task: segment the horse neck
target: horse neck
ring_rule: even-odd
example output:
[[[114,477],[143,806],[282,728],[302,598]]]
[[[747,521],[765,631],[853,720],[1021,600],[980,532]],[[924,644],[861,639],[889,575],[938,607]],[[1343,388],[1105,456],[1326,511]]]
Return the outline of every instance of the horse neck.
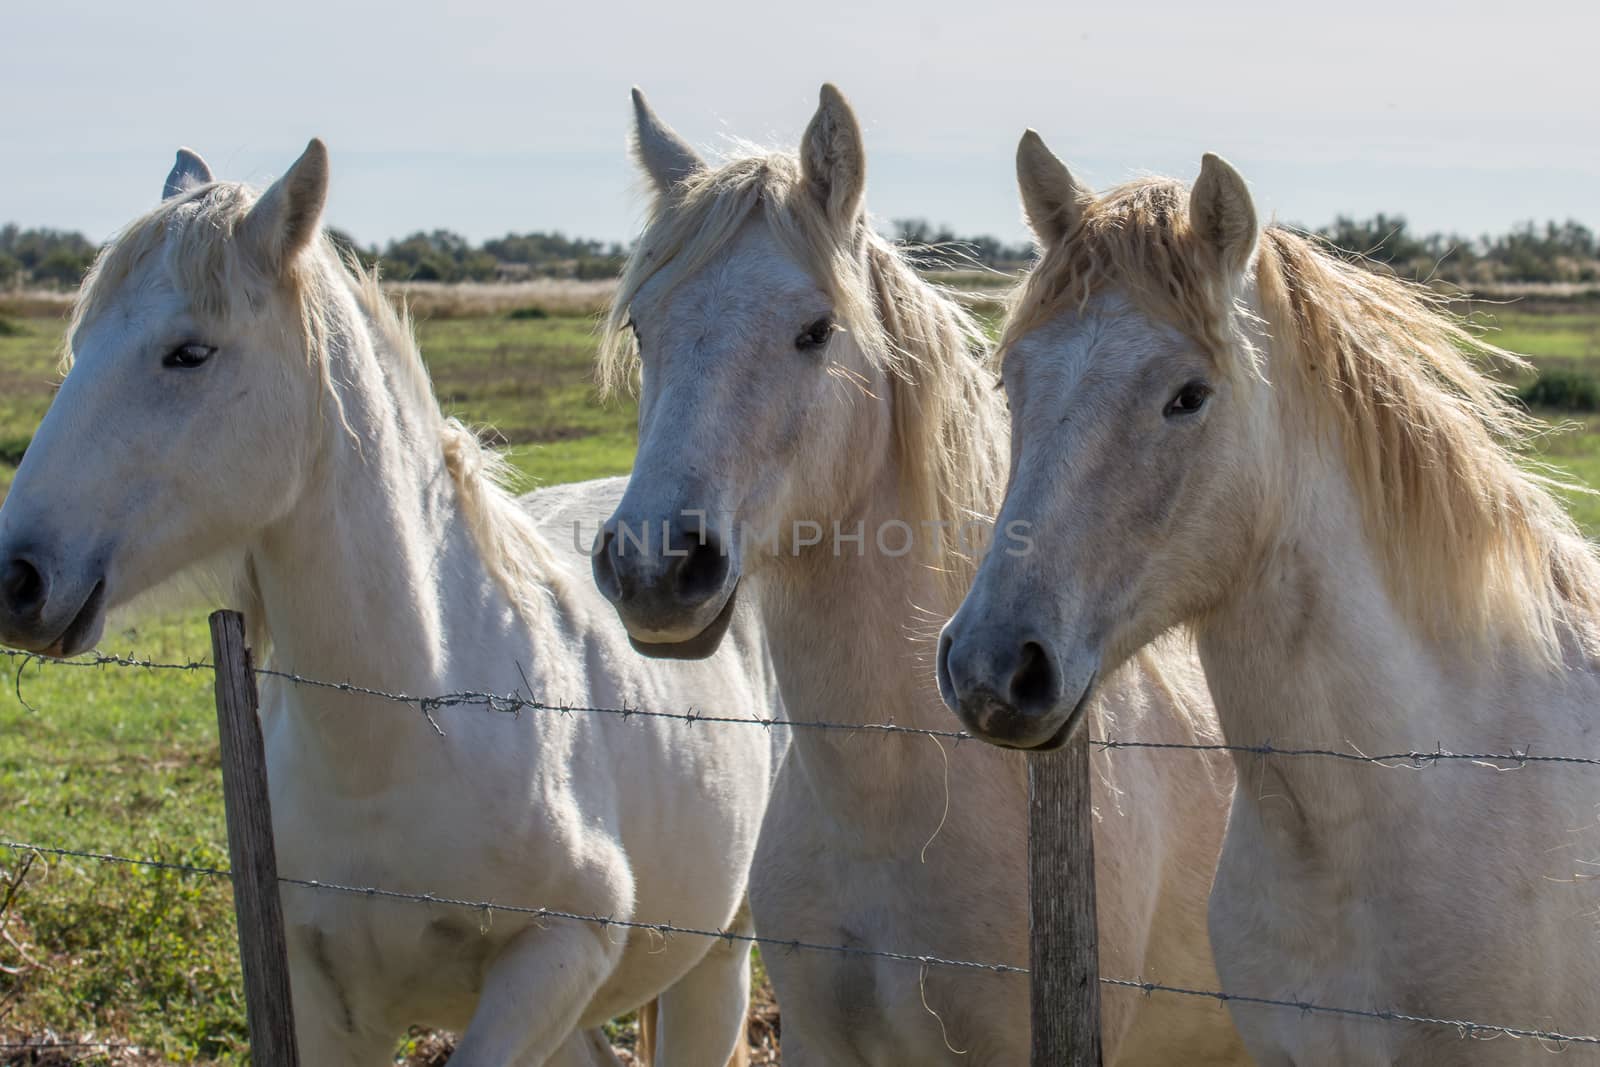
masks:
[[[431,692],[445,682],[453,647],[469,648],[480,617],[498,618],[505,599],[494,586],[462,513],[455,484],[439,445],[441,419],[435,404],[417,388],[405,362],[414,354],[397,350],[385,329],[377,328],[341,269],[330,312],[329,358],[335,360],[329,376],[336,394],[322,402],[321,448],[303,492],[290,514],[260,535],[248,554],[264,625],[272,642],[274,666],[306,677],[361,683],[394,691]],[[484,588],[488,604],[459,592]],[[310,704],[312,691],[300,690],[291,697]],[[463,615],[462,603],[474,602],[473,612]],[[363,746],[370,748],[374,734],[363,734]],[[354,702],[336,701],[342,711]]]
[[[933,657],[938,626],[953,610],[942,584],[920,559],[884,557],[870,543],[878,521],[899,516],[893,507],[873,507],[851,516],[847,534],[858,516],[865,524],[869,548],[860,558],[849,548],[836,559],[827,543],[798,558],[779,556],[768,561],[759,588],[764,622],[787,715],[799,721],[855,724],[888,723],[921,729],[954,730],[960,725],[942,705],[934,680]],[[823,808],[842,814],[839,840],[874,849],[873,834],[905,819],[939,812],[949,799],[947,782],[965,789],[982,786],[970,777],[977,763],[1004,762],[1004,754],[986,746],[962,745],[916,737],[801,728],[793,731],[789,758]],[[958,784],[949,777],[958,773],[969,777]],[[862,812],[881,813],[874,819],[860,818]]]
[[[1343,448],[1304,437],[1263,451],[1283,464],[1275,473],[1283,508],[1260,509],[1277,517],[1277,529],[1262,532],[1260,551],[1225,602],[1197,625],[1198,648],[1226,739],[1231,744],[1345,749],[1369,754],[1446,747],[1513,745],[1522,739],[1505,699],[1501,673],[1518,674],[1517,651],[1500,642],[1485,648],[1443,626],[1433,627],[1400,604],[1387,578],[1380,549],[1372,543]],[[1257,783],[1264,773],[1275,777],[1308,821],[1341,822],[1366,803],[1381,803],[1387,778],[1361,779],[1378,783],[1366,791],[1348,789],[1344,763],[1311,758],[1262,761],[1243,753],[1235,757],[1242,783]],[[1443,601],[1431,610],[1449,612]]]
[[[858,724],[891,723],[923,729],[952,730],[960,727],[938,695],[933,666],[938,630],[964,594],[920,551],[894,556],[877,549],[874,532],[894,520],[912,524],[920,548],[933,534],[906,510],[922,505],[909,490],[915,479],[903,466],[922,458],[905,454],[901,432],[882,435],[887,444],[864,474],[864,490],[839,526],[844,534],[865,530],[864,550],[847,541],[836,552],[829,529],[822,544],[797,556],[776,554],[767,558],[761,593],[765,623],[787,712],[797,719]],[[847,803],[894,793],[901,801],[941,803],[946,753],[919,739],[878,738],[865,742],[849,731],[800,730],[794,732],[795,759],[812,775],[828,778],[817,793]],[[976,428],[971,439],[975,447],[999,451],[1006,432],[1003,415],[981,405],[963,412]],[[983,746],[961,746],[961,757],[1003,763],[1007,757]],[[980,400],[989,401],[994,391],[983,388]],[[979,373],[977,361],[961,372]],[[901,417],[892,403],[890,418]]]

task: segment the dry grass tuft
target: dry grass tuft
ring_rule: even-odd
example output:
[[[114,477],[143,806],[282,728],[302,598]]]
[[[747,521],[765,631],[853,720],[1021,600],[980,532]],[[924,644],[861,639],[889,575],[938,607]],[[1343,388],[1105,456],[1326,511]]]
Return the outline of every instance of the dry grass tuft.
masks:
[[[525,282],[503,283],[448,283],[422,282],[388,283],[384,288],[391,298],[403,299],[416,318],[445,319],[499,316],[529,308],[538,308],[552,315],[599,315],[605,311],[616,289],[616,280],[537,279]]]

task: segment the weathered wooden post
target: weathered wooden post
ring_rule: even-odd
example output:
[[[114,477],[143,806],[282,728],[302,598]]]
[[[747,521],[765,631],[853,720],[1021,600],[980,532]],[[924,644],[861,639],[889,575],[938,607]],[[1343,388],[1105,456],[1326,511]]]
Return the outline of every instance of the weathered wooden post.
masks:
[[[1092,826],[1088,730],[1081,720],[1061,750],[1029,756],[1029,851],[1032,1067],[1101,1067],[1100,991]]]
[[[217,611],[210,616],[224,796],[238,934],[253,1063],[260,1067],[299,1067],[295,1037],[285,930],[278,882],[264,745],[259,723],[257,687],[241,614],[233,611]]]

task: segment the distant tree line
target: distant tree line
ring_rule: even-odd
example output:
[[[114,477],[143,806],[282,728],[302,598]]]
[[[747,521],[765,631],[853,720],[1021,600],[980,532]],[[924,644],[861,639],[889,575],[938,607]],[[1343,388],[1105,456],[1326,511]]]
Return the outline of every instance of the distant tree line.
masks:
[[[568,238],[558,233],[509,234],[475,245],[463,236],[446,230],[415,233],[382,246],[362,246],[342,231],[330,228],[330,237],[339,248],[352,253],[368,266],[379,264],[386,279],[450,282],[512,280],[536,277],[608,278],[620,273],[627,251],[620,243]],[[99,249],[80,233],[41,228],[24,230],[14,224],[0,225],[0,289],[21,287],[70,288],[79,284]]]
[[[21,230],[16,224],[8,224],[0,227],[0,288],[13,287],[24,283],[49,287],[75,287],[93,261],[98,248],[79,233],[44,229]]]
[[[924,270],[958,270],[976,267],[1000,270],[1015,270],[1026,266],[1033,259],[1034,247],[1030,241],[1010,245],[990,235],[960,237],[948,226],[934,226],[922,218],[901,218],[892,221],[890,236],[906,249],[912,260]]]
[[[1314,233],[1335,247],[1407,277],[1444,280],[1471,287],[1508,282],[1600,283],[1600,238],[1579,221],[1527,223],[1502,235],[1416,234],[1403,217],[1381,214],[1365,220],[1342,217]],[[592,279],[615,277],[629,252],[625,245],[547,233],[509,234],[477,244],[449,230],[418,232],[380,246],[361,246],[340,230],[329,231],[335,242],[369,265],[379,264],[386,279],[407,281],[486,282],[545,277]],[[0,227],[0,289],[27,286],[69,288],[78,284],[98,249],[79,233],[47,229],[23,229],[9,223]],[[1009,244],[989,235],[965,236],[922,219],[893,219],[889,234],[925,270],[956,270],[978,268],[1011,271],[1025,267],[1034,255],[1031,243]]]
[[[474,245],[464,237],[448,230],[420,231],[389,243],[380,250],[377,245],[361,247],[339,230],[329,230],[335,243],[357,255],[366,265],[378,264],[385,278],[402,281],[477,282],[520,280],[534,277],[605,278],[619,275],[628,252],[620,243],[566,237],[559,233],[510,234]]]
[[[1389,267],[1401,275],[1420,279],[1435,278],[1471,286],[1497,282],[1554,282],[1585,283],[1600,282],[1600,244],[1594,231],[1576,221],[1525,223],[1506,234],[1470,238],[1457,234],[1415,234],[1403,217],[1380,214],[1366,221],[1339,216],[1332,226],[1315,231],[1323,239],[1345,251]]]

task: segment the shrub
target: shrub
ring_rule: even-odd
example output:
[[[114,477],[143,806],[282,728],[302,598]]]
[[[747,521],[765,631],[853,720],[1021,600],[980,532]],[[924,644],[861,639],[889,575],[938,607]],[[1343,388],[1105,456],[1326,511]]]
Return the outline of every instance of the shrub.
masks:
[[[28,447],[31,443],[31,434],[0,435],[0,464],[14,467],[19,466]]]
[[[1518,391],[1519,398],[1531,407],[1580,412],[1600,411],[1600,382],[1590,375],[1579,372],[1562,370],[1546,370],[1533,382]]]
[[[53,284],[63,288],[70,288],[79,285],[94,259],[92,251],[77,251],[64,247],[51,250],[32,269],[33,279],[37,282]]]
[[[549,313],[545,308],[537,306],[528,306],[513,309],[506,315],[509,320],[539,320],[549,318]]]

